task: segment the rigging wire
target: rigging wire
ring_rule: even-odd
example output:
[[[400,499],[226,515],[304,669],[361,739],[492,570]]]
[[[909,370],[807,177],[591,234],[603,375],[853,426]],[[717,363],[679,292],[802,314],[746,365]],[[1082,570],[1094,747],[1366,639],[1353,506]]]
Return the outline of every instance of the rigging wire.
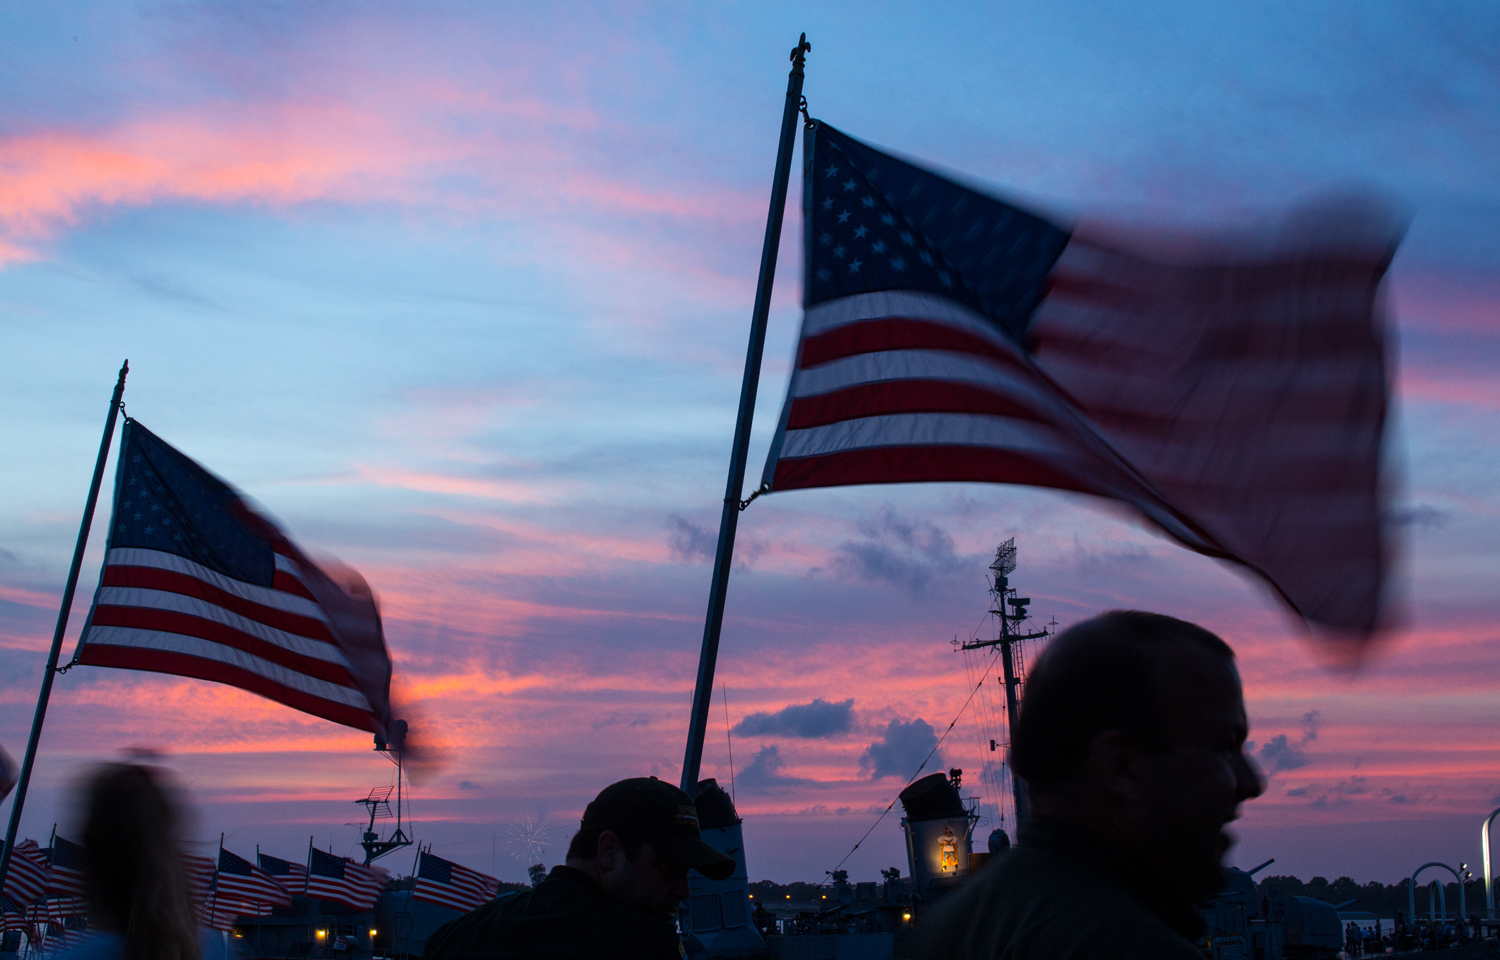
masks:
[[[913,782],[936,753],[953,729],[983,684],[985,677],[981,677],[935,745],[903,787],[903,790]],[[829,873],[829,877],[842,866],[859,848],[899,800],[899,793],[887,806],[872,825],[860,839]],[[828,881],[820,881],[814,888],[821,886]]]
[[[979,698],[977,733],[981,764],[979,777],[981,784],[986,784],[992,789],[999,822],[1003,829],[1005,821],[1005,792],[1000,772],[1003,767],[1003,758],[999,767],[990,757],[996,752],[995,745],[1006,740],[1000,729],[1002,723],[995,699],[994,686],[982,688]],[[993,668],[999,649],[994,649],[988,662],[979,669],[986,674]],[[964,651],[967,659],[971,651]]]

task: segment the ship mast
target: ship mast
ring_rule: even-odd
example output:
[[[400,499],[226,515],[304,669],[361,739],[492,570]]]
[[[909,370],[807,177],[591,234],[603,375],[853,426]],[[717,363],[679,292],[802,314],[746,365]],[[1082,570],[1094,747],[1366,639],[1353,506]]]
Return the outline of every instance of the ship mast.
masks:
[[[1021,632],[1022,625],[1029,617],[1027,607],[1032,598],[1018,596],[1016,590],[1009,585],[1008,577],[1016,568],[1017,551],[1013,537],[998,547],[995,560],[991,565],[990,592],[992,599],[991,613],[999,621],[999,636],[992,640],[975,639],[961,644],[959,649],[968,650],[999,646],[1005,693],[1008,735],[1012,742],[1019,714],[1023,667],[1018,646],[1022,641],[1042,639],[1050,636],[1049,631]],[[1029,817],[1029,806],[1023,781],[1016,776],[1012,766],[1011,774],[1017,832]]]

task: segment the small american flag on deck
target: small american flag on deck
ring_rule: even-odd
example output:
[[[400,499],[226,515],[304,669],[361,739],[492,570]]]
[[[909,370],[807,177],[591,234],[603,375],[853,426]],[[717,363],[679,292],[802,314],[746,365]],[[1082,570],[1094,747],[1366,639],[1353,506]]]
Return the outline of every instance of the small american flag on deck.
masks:
[[[413,895],[414,899],[467,912],[473,910],[494,898],[500,886],[497,879],[424,851],[419,856],[419,863]]]
[[[60,921],[66,917],[84,916],[88,914],[88,903],[83,897],[75,896],[51,896],[46,899],[43,904],[47,917],[53,921]]]
[[[292,862],[260,852],[258,859],[260,868],[280,883],[294,896],[302,896],[306,883],[306,867],[301,863]]]
[[[351,860],[311,848],[310,853],[307,889],[307,897],[339,902],[360,910],[370,909],[378,899],[390,873],[381,867],[356,864]]]
[[[389,726],[390,662],[373,599],[344,590],[230,487],[131,419],[126,420],[118,461],[114,509],[100,584],[73,661],[81,664],[158,672],[227,683],[322,718],[384,735]]]
[[[1376,626],[1385,571],[1379,473],[1388,379],[1379,286],[1401,234],[1392,217],[1353,202],[1310,214],[1276,234],[1184,243],[1161,236],[1086,237],[852,139],[819,122],[806,138],[804,316],[790,388],[763,476],[763,490],[920,481],[984,481],[1060,488],[1122,501],[1192,550],[1241,563],[1264,578],[1293,609],[1312,622],[1367,637]]]
[[[50,868],[45,892],[81,896],[84,892],[85,851],[81,845],[67,840],[60,836],[55,836],[48,856]]]
[[[8,896],[0,895],[0,932],[7,932],[24,929],[25,924],[24,914],[26,910]]]
[[[216,865],[214,859],[193,855],[183,855],[183,859],[189,896],[195,906],[205,905],[211,896]]]
[[[4,886],[3,894],[19,905],[29,905],[43,895],[46,889],[48,869],[46,854],[34,840],[26,839],[16,845]]]
[[[291,903],[291,894],[281,882],[247,860],[238,856],[227,850],[220,849],[216,889],[217,898],[225,902],[234,901],[250,905],[285,906]]]

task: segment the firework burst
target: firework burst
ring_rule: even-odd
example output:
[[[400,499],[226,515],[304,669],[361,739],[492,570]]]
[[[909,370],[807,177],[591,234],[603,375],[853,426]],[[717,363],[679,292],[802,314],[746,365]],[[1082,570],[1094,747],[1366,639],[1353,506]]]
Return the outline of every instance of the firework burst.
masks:
[[[510,823],[505,826],[503,836],[504,849],[509,856],[522,863],[534,863],[541,859],[558,829],[543,816],[538,815]]]

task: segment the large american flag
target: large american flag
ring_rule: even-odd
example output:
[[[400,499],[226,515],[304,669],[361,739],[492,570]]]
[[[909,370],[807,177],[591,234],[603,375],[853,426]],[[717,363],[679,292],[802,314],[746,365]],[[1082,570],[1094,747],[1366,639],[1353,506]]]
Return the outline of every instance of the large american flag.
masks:
[[[60,836],[54,836],[48,857],[50,868],[46,886],[46,892],[70,895],[83,895],[84,889],[85,851],[82,845],[67,840]]]
[[[360,910],[368,910],[375,904],[389,876],[389,872],[380,867],[356,864],[352,860],[310,848],[309,866],[306,895],[312,898],[335,901]]]
[[[497,879],[424,851],[420,855],[413,897],[418,900],[467,912],[475,909],[494,898],[500,886]]]
[[[152,671],[227,683],[325,719],[384,735],[389,725],[390,664],[373,598],[343,590],[229,486],[134,421],[127,418],[118,459],[114,510],[101,580],[73,662],[81,664]]]
[[[1401,233],[1390,218],[1354,202],[1306,214],[1282,233],[1190,243],[1160,235],[1086,237],[861,143],[820,121],[808,135],[805,171],[805,314],[791,384],[763,476],[763,490],[918,481],[984,481],[1036,485],[1093,494],[1126,503],[1190,549],[1243,564],[1260,575],[1306,620],[1367,637],[1376,625],[1384,576],[1379,469],[1389,379],[1379,286]]]
[[[29,905],[43,895],[47,887],[48,865],[45,853],[33,839],[26,839],[16,844],[2,894],[21,906]]]

